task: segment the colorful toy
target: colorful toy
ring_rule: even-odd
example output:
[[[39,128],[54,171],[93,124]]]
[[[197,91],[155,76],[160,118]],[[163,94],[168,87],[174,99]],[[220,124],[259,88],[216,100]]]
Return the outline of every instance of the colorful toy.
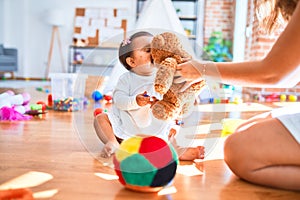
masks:
[[[236,119],[228,118],[227,119],[223,119],[222,122],[222,128],[221,137],[223,137],[227,136],[231,134],[242,124],[247,120],[240,119]]]
[[[163,99],[158,101],[152,106],[152,110],[153,116],[158,119],[165,120],[172,120],[176,119],[180,115],[189,113],[193,109],[196,96],[198,96],[200,92],[205,85],[205,81],[203,80],[193,84],[183,91],[183,92],[179,90],[184,86],[185,82],[179,83],[173,83],[173,78],[174,80],[177,65],[183,62],[187,59],[192,57],[183,49],[179,39],[176,35],[170,32],[165,32],[155,36],[152,41],[151,46],[151,54],[155,64],[157,64],[158,70],[156,74],[155,83],[155,91],[163,95]]]
[[[43,106],[41,108],[42,111],[45,111],[47,108],[46,103],[42,101],[38,101],[36,104]]]
[[[103,111],[103,109],[101,108],[96,108],[94,111],[94,117],[98,116],[97,115],[102,113]]]
[[[14,109],[15,108],[5,106],[0,108],[0,120],[16,121],[19,120],[27,120],[31,119],[31,116],[29,116],[22,114]]]
[[[288,100],[292,102],[296,102],[297,100],[297,96],[295,95],[289,95],[288,98]]]
[[[53,107],[53,101],[52,94],[48,94],[47,101],[48,99],[48,107],[51,108]]]
[[[82,106],[82,102],[80,98],[66,97],[68,98],[61,99],[57,99],[53,101],[53,109],[59,111],[70,111],[68,112],[76,111],[80,110]]]
[[[30,110],[26,111],[26,114],[36,116],[36,115],[41,116],[41,114],[45,114],[46,113],[45,109],[46,111],[46,106],[43,102],[39,102],[35,104],[31,104],[30,106]]]
[[[95,90],[92,94],[92,99],[97,102],[98,101],[104,98],[103,97],[103,96],[99,91]]]
[[[177,167],[178,161],[178,157],[173,147],[162,139],[154,136],[145,136],[141,135],[139,136],[135,136],[123,141],[121,144],[119,149],[115,153],[113,162],[114,162],[115,171],[119,177],[120,183],[124,185],[128,189],[137,191],[142,192],[156,192],[160,190],[165,186],[169,184],[173,179],[175,175]]]
[[[30,100],[30,96],[29,93],[25,93],[25,92],[21,94],[14,94],[14,92],[9,90],[1,94],[0,95],[0,108],[4,107],[13,108],[13,109],[21,114],[23,114],[28,110],[28,106],[27,106]]]
[[[281,94],[280,97],[280,101],[282,102],[286,101],[287,97],[285,94]]]
[[[104,100],[108,101],[106,102],[109,103],[112,101],[112,96],[110,95],[104,95]]]

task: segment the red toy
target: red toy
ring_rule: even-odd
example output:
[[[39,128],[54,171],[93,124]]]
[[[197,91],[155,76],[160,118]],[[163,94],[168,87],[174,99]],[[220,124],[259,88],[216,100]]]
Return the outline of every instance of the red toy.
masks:
[[[107,100],[105,101],[110,102],[112,100],[112,96],[108,95],[104,95],[104,100]]]
[[[103,111],[103,109],[101,108],[96,108],[94,111],[94,117],[98,116],[97,115],[102,113]]]
[[[39,102],[35,103],[42,106],[42,111],[45,111],[47,107],[46,105],[47,104],[42,101],[37,101]]]

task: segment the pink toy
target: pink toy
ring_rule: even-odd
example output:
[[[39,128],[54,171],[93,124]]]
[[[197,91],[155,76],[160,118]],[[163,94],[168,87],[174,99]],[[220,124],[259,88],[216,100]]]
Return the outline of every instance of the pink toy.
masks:
[[[31,119],[27,117],[29,116],[24,116],[25,112],[29,109],[28,104],[30,100],[30,96],[28,93],[16,94],[12,91],[8,90],[0,95],[0,120],[24,120]]]
[[[4,106],[5,107],[0,108],[0,120],[8,120],[12,121],[21,120],[28,120],[32,118],[31,116],[24,115],[20,113],[13,108]]]

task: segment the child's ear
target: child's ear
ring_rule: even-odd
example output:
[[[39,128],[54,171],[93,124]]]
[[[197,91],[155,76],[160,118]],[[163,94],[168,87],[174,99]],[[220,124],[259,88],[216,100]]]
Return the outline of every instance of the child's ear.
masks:
[[[131,57],[127,57],[126,59],[126,63],[131,67],[135,67],[136,65],[133,58]]]

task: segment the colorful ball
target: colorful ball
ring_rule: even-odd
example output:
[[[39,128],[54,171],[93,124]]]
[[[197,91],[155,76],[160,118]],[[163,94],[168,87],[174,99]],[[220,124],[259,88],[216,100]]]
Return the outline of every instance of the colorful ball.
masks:
[[[116,152],[114,156],[114,161],[115,171],[119,178],[120,183],[124,185],[128,189],[143,192],[157,192],[173,180],[174,176],[175,176],[178,162],[178,157],[172,145],[168,143],[162,139],[154,136],[134,136],[122,142],[119,149]]]
[[[92,95],[93,100],[98,101],[102,99],[103,99],[103,95],[98,91],[97,90],[93,92]]]

